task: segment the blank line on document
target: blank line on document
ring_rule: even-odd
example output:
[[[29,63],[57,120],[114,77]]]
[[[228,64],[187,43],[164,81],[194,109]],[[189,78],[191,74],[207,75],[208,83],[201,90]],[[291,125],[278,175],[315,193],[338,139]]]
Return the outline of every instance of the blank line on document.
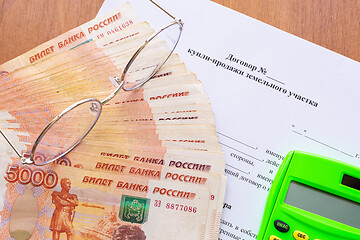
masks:
[[[338,149],[331,146],[322,142],[312,138],[308,136],[304,136],[307,138],[321,144],[334,150],[339,151]]]
[[[294,130],[292,130],[293,132],[299,135],[301,135],[303,134]]]
[[[339,151],[342,153],[350,157],[355,157],[353,156],[352,155],[342,151]]]
[[[250,145],[235,139],[222,133],[218,132],[216,133],[220,135],[221,135],[234,141],[238,143],[243,144],[243,145],[253,149],[256,150],[259,148],[255,147],[254,147]]]
[[[256,160],[262,162],[264,162],[264,160],[256,158],[256,157],[250,155],[243,152],[239,150],[229,146],[220,142],[218,142],[224,146],[236,151],[243,154]]]
[[[285,83],[274,78],[267,76],[266,77],[281,84],[285,85]]]
[[[352,155],[345,152],[341,151],[338,149],[322,142],[308,136],[304,136],[309,139],[325,146],[332,149],[344,154],[350,157],[354,157]]]
[[[228,164],[225,165],[228,166],[234,169],[246,174],[250,174],[250,172],[246,172],[237,168],[232,166]]]

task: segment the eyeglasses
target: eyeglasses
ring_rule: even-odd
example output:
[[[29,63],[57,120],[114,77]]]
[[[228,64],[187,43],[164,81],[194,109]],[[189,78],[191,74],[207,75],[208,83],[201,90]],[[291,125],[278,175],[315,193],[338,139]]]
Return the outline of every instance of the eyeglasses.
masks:
[[[116,89],[107,97],[101,101],[95,98],[88,98],[75,103],[68,107],[58,115],[45,127],[36,140],[33,145],[30,153],[20,154],[1,130],[0,132],[21,159],[22,164],[33,164],[39,166],[45,165],[57,160],[71,151],[82,141],[93,128],[99,119],[102,110],[102,106],[113,98],[120,90],[129,91],[137,89],[151,79],[164,64],[168,59],[174,50],[180,38],[183,27],[183,23],[181,19],[177,19],[170,14],[154,2],[149,0],[167,14],[174,20],[161,28],[151,35],[137,50],[126,65],[120,78],[115,76],[114,81],[117,85]],[[82,123],[74,129],[74,119]],[[156,50],[156,54],[152,53]],[[35,156],[43,156],[38,158]]]

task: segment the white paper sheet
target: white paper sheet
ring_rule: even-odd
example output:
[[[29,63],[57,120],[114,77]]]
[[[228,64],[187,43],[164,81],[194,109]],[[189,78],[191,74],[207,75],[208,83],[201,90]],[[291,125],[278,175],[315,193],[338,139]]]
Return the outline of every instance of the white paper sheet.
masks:
[[[358,139],[360,135],[360,116],[358,112],[360,83],[360,67],[359,63],[222,6],[205,0],[157,0],[158,4],[177,17],[183,19],[185,24],[181,40],[176,50],[190,71],[194,72],[203,83],[207,94],[210,98],[215,117],[217,129],[223,149],[226,154],[228,183],[219,239],[255,239],[260,225],[268,191],[279,165],[290,150],[299,150],[311,152],[335,158],[359,166],[360,151]],[[154,28],[164,25],[172,20],[147,0],[130,0],[140,17],[149,21]],[[125,1],[106,0],[100,12]]]

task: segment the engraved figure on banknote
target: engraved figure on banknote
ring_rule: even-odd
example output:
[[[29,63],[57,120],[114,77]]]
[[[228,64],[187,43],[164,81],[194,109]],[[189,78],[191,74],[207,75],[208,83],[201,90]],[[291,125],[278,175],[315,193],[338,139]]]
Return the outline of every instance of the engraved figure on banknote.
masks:
[[[60,183],[62,188],[61,192],[54,191],[52,194],[52,202],[55,206],[55,210],[51,219],[50,230],[53,231],[53,240],[57,240],[60,239],[60,233],[66,233],[67,237],[67,240],[72,240],[74,236],[73,232],[74,228],[72,223],[74,218],[75,212],[75,207],[79,205],[77,195],[69,193],[71,186],[71,181],[67,178],[62,178]]]

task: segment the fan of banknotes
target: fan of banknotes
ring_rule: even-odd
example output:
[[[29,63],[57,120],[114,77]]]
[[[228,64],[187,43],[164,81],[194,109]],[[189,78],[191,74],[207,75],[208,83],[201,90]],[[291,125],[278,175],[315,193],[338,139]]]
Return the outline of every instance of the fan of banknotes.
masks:
[[[166,49],[173,50],[160,37],[137,56],[136,51],[154,31],[148,23],[142,22],[128,3],[110,12],[47,42],[16,58],[0,65],[0,89],[2,101],[0,105],[1,153],[1,172],[2,177],[0,189],[4,201],[0,203],[0,239],[105,239],[111,240],[134,239],[190,239],[217,239],[226,185],[224,173],[225,161],[216,133],[211,107],[202,85],[193,73],[187,71],[184,64],[176,53],[172,53],[163,66],[158,70]],[[45,136],[38,144],[39,136],[57,115],[73,104],[89,98],[99,99],[102,104],[94,105],[90,103],[67,113],[65,120],[60,122],[45,131]],[[134,84],[143,72],[153,75],[151,79],[133,91],[118,91],[120,82],[118,77],[123,76],[126,83]],[[31,155],[35,163],[47,163],[34,165],[23,164],[19,155]],[[123,75],[129,60],[136,54],[139,65],[135,65]],[[74,141],[79,144],[66,154],[62,154],[74,145]],[[81,142],[82,137],[87,130],[91,129]]]

